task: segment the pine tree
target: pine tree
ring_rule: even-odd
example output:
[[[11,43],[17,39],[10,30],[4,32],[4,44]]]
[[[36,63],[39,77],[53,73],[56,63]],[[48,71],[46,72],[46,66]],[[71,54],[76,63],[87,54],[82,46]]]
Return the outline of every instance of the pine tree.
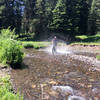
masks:
[[[35,15],[35,8],[36,0],[24,0],[24,9],[22,23],[22,32],[26,33],[30,32],[29,33],[33,32],[32,26],[33,27],[32,25],[34,24],[33,20]]]
[[[1,0],[3,1],[0,1],[1,4],[0,9],[0,14],[1,18],[0,16],[1,20],[1,27],[7,28],[7,27],[11,26],[11,28],[14,28],[15,24],[14,26],[14,13],[13,9],[14,1],[10,0],[9,1],[5,0]]]
[[[22,0],[3,0],[1,1],[0,2],[0,6],[1,4],[0,9],[0,24],[1,26],[0,27],[3,28],[8,28],[10,26],[11,29],[14,29],[15,27],[16,33],[19,33],[20,32],[21,22],[21,8],[22,10],[21,6]]]
[[[58,0],[57,4],[56,5],[54,10],[52,11],[53,15],[53,20],[51,24],[51,29],[59,31],[62,31],[62,33],[64,29],[63,28],[63,24],[65,20],[66,16],[66,10],[65,1],[63,0]]]

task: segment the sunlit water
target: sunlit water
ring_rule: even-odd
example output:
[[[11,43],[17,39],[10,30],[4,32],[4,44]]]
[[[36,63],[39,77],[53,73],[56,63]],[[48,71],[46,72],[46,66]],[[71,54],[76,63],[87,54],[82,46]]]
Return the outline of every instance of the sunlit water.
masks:
[[[61,46],[57,46],[56,49],[56,55],[60,55],[60,54],[64,55],[65,54],[69,54],[73,52],[70,50],[62,44]],[[42,50],[43,51],[47,52],[48,53],[52,54],[52,45],[50,45],[50,46]]]

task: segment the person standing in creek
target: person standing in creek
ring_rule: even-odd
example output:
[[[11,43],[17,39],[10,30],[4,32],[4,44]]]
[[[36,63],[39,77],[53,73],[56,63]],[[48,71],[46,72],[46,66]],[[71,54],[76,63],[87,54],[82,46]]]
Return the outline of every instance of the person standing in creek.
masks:
[[[55,35],[54,38],[52,40],[52,53],[53,55],[57,53],[57,49],[56,51],[57,47],[57,37]]]

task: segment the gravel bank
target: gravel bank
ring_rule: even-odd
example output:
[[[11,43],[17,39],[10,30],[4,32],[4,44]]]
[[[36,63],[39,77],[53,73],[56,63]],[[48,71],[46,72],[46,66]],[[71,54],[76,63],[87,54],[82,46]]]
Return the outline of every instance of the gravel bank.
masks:
[[[69,57],[72,57],[70,58],[74,59],[85,62],[85,63],[90,65],[92,67],[88,70],[93,71],[99,71],[100,73],[100,61],[98,60],[94,57],[90,57],[82,55],[70,54]],[[100,54],[100,46],[91,46],[93,47],[89,46],[78,46],[74,45],[76,46],[70,46],[66,47],[69,48],[67,49],[73,51],[77,52],[75,51],[80,52],[85,52],[92,53],[96,54],[96,53]]]

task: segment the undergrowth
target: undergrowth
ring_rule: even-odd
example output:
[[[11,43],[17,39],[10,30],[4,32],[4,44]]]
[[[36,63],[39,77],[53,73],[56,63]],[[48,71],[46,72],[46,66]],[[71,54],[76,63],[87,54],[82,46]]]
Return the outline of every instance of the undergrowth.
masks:
[[[6,76],[1,78],[0,79],[0,100],[23,100],[23,96],[18,93],[17,94],[13,93],[13,91],[10,81],[10,76]]]

